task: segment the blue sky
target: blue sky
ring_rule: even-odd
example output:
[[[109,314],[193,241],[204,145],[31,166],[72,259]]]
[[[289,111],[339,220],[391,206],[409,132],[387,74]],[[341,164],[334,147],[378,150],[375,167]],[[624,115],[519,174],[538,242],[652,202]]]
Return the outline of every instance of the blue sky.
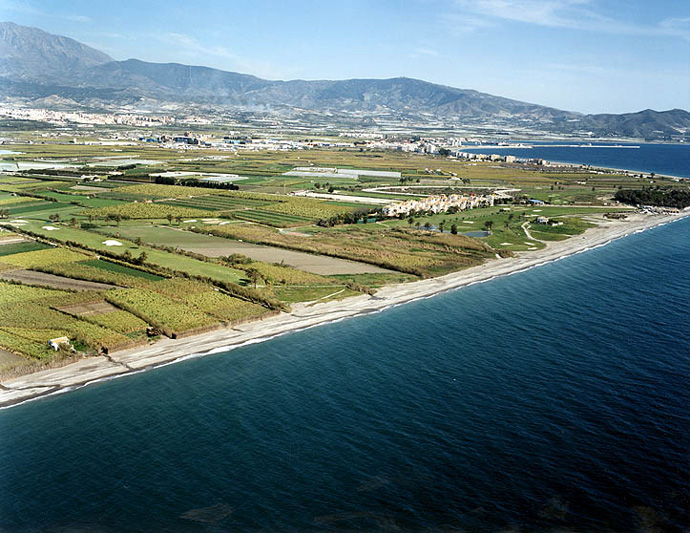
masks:
[[[0,0],[0,19],[33,26],[73,38],[97,48],[119,60],[134,57],[148,61],[190,63],[246,73],[270,79],[324,79],[410,77],[575,111],[623,113],[650,108],[660,110],[679,108],[690,110],[690,0],[373,0],[321,1],[214,0],[188,1],[72,0],[68,1]]]

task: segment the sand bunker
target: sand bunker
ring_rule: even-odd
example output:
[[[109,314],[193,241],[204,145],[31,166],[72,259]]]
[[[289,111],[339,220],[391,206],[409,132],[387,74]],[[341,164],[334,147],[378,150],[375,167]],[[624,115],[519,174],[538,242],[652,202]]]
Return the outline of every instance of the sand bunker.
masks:
[[[59,228],[58,227],[50,226],[44,226],[41,228],[50,231],[59,230]]]
[[[118,241],[114,240],[106,240],[101,243],[107,246],[122,246],[122,243]]]

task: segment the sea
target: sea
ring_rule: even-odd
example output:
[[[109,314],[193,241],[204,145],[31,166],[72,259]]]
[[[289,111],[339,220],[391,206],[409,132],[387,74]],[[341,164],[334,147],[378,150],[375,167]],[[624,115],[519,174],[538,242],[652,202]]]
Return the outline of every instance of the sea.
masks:
[[[547,142],[517,141],[509,143],[515,145],[522,144],[528,148],[519,148],[493,145],[486,145],[479,147],[470,145],[461,147],[463,151],[474,153],[513,155],[520,159],[544,159],[554,162],[581,164],[621,169],[686,178],[690,178],[690,144],[666,144],[603,142],[581,142],[569,141]]]
[[[263,342],[96,384],[0,411],[0,531],[176,532],[185,531],[688,531],[690,522],[690,218],[681,219],[536,268],[370,314],[290,334]]]

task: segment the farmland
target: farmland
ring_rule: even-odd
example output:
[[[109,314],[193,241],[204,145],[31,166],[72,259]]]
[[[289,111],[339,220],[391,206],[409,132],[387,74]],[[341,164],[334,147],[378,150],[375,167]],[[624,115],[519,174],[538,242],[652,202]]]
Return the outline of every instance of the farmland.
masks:
[[[209,147],[192,152],[142,144],[113,147],[75,144],[49,138],[33,144],[34,133],[22,132],[22,145],[7,144],[17,162],[53,161],[57,168],[0,175],[0,240],[0,334],[0,349],[29,361],[54,362],[71,354],[91,355],[152,342],[162,335],[177,337],[264,317],[295,304],[329,301],[373,291],[382,286],[438,276],[480,264],[495,257],[541,249],[548,243],[578,235],[601,219],[601,214],[630,210],[625,206],[609,204],[618,189],[640,189],[640,179],[623,174],[462,161],[423,154],[352,148],[340,149],[315,148],[282,152],[257,151],[235,155]],[[516,191],[502,205],[453,213],[416,213],[403,219],[382,217],[374,200],[420,198],[429,193],[484,192],[483,188],[507,188]],[[321,167],[396,172],[395,178],[384,174],[349,177],[305,173],[284,175],[295,167]],[[227,190],[189,179],[190,173],[240,174],[239,190]],[[49,350],[47,339],[68,336],[71,349]],[[162,171],[179,177],[163,184],[154,182]],[[538,216],[552,219],[554,224],[536,224]],[[353,199],[370,197],[373,203],[352,203]],[[661,179],[663,187],[679,187],[677,183]]]

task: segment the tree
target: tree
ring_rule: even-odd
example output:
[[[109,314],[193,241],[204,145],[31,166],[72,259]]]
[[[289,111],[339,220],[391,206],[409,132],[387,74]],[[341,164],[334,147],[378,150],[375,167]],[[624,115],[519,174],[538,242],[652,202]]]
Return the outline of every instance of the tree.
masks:
[[[60,220],[60,214],[56,213],[49,215],[49,220],[52,222],[59,222]]]
[[[255,268],[247,268],[245,272],[249,280],[254,286],[256,290],[259,281],[263,279],[263,275]]]
[[[443,233],[444,232],[445,222],[441,222],[438,224],[438,228],[439,232]]]
[[[487,231],[491,231],[492,228],[494,224],[492,220],[488,220],[484,223],[484,227]]]
[[[175,217],[175,219],[178,225],[180,225],[182,221],[182,217],[178,215],[178,216]]]
[[[430,222],[426,222],[424,225],[424,227],[426,230],[430,230],[431,228],[431,224]]]
[[[408,225],[411,226],[414,224],[414,219],[413,217],[409,217],[408,220]]]
[[[138,259],[137,260],[137,264],[141,265],[145,264],[145,263],[147,259],[147,255],[145,251],[142,251]]]
[[[458,231],[457,225],[452,223],[450,231],[452,233],[450,234],[457,235]]]
[[[114,218],[115,218],[116,224],[119,228],[119,226],[122,219],[122,216],[120,214],[116,214]]]
[[[168,222],[171,224],[173,219],[173,215],[169,213],[166,218],[167,218]]]

